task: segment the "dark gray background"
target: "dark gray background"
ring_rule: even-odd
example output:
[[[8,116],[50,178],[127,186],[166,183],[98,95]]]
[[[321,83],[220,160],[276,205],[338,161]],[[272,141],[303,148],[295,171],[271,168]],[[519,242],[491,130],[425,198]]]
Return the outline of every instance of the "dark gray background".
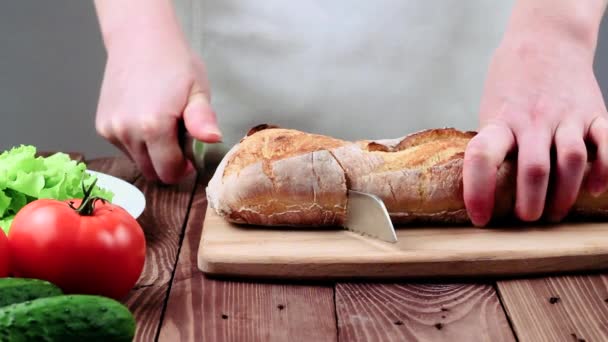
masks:
[[[3,120],[0,126],[0,150],[21,144],[32,144],[43,150],[80,151],[91,157],[118,154],[115,148],[97,135],[94,128],[94,115],[106,56],[92,2],[79,0],[64,0],[46,1],[23,0],[0,2],[0,114]],[[595,68],[599,82],[605,95],[608,89],[608,41],[608,27],[604,20],[601,30]]]

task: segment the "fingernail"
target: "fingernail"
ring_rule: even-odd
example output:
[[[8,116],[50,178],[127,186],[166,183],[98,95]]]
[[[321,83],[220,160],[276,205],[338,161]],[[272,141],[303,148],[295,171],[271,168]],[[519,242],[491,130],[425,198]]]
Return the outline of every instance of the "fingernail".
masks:
[[[475,226],[483,226],[485,225],[487,220],[484,214],[476,212],[473,212],[469,214],[469,216],[472,222]]]
[[[590,182],[589,186],[589,190],[590,194],[594,197],[598,197],[603,194],[605,190],[604,187],[604,183],[599,180],[595,179]]]
[[[222,138],[222,134],[218,127],[216,125],[210,124],[204,124],[203,129],[203,131],[207,134],[212,136],[218,139],[218,140]]]
[[[217,137],[220,138],[222,137],[222,133],[217,128],[214,128],[207,130],[208,133]]]
[[[604,193],[601,191],[594,191],[590,193],[592,197],[596,198],[601,196]]]

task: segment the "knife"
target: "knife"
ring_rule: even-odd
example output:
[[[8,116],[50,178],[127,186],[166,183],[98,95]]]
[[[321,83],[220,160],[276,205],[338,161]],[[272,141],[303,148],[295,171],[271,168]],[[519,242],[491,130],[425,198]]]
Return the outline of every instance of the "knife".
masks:
[[[395,230],[387,210],[382,200],[375,195],[349,189],[348,193],[347,216],[345,222],[344,227],[349,230],[362,235],[393,243],[397,242]],[[181,146],[185,157],[190,160],[198,171],[204,170],[205,143],[195,139],[188,133],[183,124],[181,124],[178,131]]]
[[[372,237],[387,242],[394,243],[398,242],[395,230],[387,210],[383,202],[378,196],[371,194],[353,190],[349,190],[348,194],[347,215],[346,220],[344,225],[346,229],[362,235]]]
[[[200,172],[204,170],[205,154],[205,143],[193,138],[188,132],[185,128],[183,123],[178,126],[178,136],[180,147],[181,147],[185,157],[192,162],[196,170]]]

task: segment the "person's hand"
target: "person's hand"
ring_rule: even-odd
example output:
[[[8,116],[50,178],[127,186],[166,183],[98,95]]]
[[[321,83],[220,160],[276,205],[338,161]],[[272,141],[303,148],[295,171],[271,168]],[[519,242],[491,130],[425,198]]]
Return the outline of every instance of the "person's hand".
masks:
[[[96,128],[99,134],[119,148],[133,160],[147,179],[170,183],[178,182],[194,168],[185,157],[179,144],[178,127],[182,120],[187,131],[196,139],[209,143],[218,142],[221,138],[215,114],[210,105],[209,89],[203,63],[190,49],[182,34],[172,25],[156,23],[157,27],[141,25],[132,25],[146,29],[122,29],[111,32],[111,39],[105,39],[108,55],[96,116]],[[125,11],[122,4],[114,3],[121,11]]]
[[[517,151],[517,169],[515,213],[519,219],[526,221],[536,221],[544,215],[550,220],[557,221],[563,219],[573,205],[582,186],[586,187],[591,193],[597,195],[605,191],[608,186],[608,123],[604,101],[593,71],[593,62],[596,36],[583,30],[569,30],[563,22],[547,25],[539,15],[537,25],[528,21],[522,30],[514,28],[526,19],[520,18],[513,19],[513,26],[493,56],[484,89],[480,109],[480,132],[471,140],[466,149],[463,173],[464,198],[469,216],[475,225],[482,226],[489,222],[494,204],[497,169],[510,151]],[[597,154],[586,183],[582,184],[588,157],[585,141],[596,146]],[[556,152],[556,164],[551,166],[550,152],[553,147]],[[549,175],[554,172],[556,183],[549,184]],[[549,186],[552,196],[547,197]]]

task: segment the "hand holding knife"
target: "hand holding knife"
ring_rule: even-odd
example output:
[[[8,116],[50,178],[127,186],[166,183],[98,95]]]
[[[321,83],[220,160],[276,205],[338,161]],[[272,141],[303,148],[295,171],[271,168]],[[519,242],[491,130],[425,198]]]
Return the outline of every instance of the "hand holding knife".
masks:
[[[198,172],[203,171],[204,169],[205,143],[193,138],[190,134],[186,129],[182,120],[178,126],[178,137],[180,146],[186,158],[191,161]]]

